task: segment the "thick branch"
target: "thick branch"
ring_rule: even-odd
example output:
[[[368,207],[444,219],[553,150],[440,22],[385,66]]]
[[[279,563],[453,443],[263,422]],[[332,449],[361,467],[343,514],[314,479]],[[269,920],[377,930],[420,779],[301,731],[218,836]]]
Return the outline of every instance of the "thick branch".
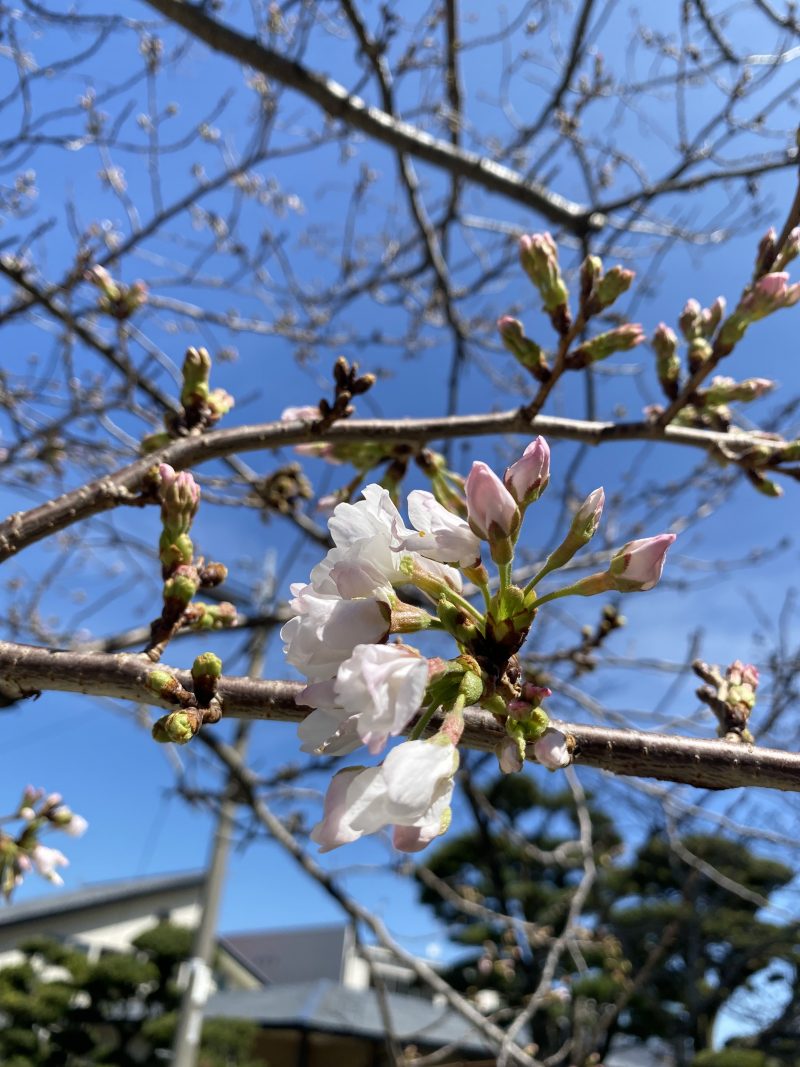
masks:
[[[197,5],[175,0],[145,0],[148,4],[214,50],[225,54],[278,81],[316,103],[328,114],[378,141],[430,163],[451,174],[468,180],[530,208],[571,233],[579,235],[591,229],[601,229],[605,222],[604,217],[549,190],[535,181],[528,180],[510,168],[430,135],[417,127],[368,104],[335,81],[315,72],[210,17]]]
[[[800,754],[744,744],[561,722],[555,724],[572,738],[574,763],[621,775],[648,777],[716,789],[756,786],[800,793]],[[119,655],[52,650],[0,641],[0,692],[8,703],[46,691],[72,692],[130,700],[164,708],[173,707],[148,689],[147,678],[154,665],[142,655]],[[310,711],[294,702],[302,687],[301,683],[224,676],[219,682],[218,697],[225,717],[250,720],[259,719],[299,723]],[[492,751],[506,735],[502,725],[487,711],[467,712],[463,744],[470,748]],[[185,689],[192,691],[191,674],[162,665],[159,669],[171,671]]]
[[[612,441],[645,440],[678,444],[700,449],[734,462],[756,446],[773,449],[777,459],[786,443],[739,432],[724,433],[670,425],[663,427],[650,422],[617,423],[538,416],[532,420],[518,409],[496,413],[393,420],[352,420],[336,424],[316,435],[306,422],[275,422],[214,431],[178,439],[160,451],[28,511],[15,513],[0,524],[0,563],[27,546],[83,520],[123,504],[137,503],[135,494],[142,489],[148,472],[161,461],[182,469],[237,453],[280,448],[310,441],[350,442],[367,440],[389,444],[423,444],[433,440],[515,433],[521,434],[542,433],[550,437],[596,444]]]

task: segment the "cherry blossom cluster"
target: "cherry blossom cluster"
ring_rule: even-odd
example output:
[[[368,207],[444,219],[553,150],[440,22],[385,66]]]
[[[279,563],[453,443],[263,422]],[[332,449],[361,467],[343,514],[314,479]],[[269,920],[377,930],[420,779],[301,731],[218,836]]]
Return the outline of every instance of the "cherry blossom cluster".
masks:
[[[17,822],[18,828],[13,834],[0,829],[0,891],[8,899],[29,872],[34,871],[56,885],[64,884],[57,870],[66,866],[70,862],[61,851],[41,843],[40,836],[47,829],[60,831],[74,838],[82,835],[88,827],[86,820],[73,812],[63,803],[61,795],[56,793],[46,794],[44,790],[28,786],[24,791],[16,810],[0,820],[4,824]]]
[[[325,799],[323,818],[310,834],[324,851],[392,826],[394,846],[403,851],[418,851],[447,829],[465,709],[479,707],[492,713],[504,724],[506,736],[497,753],[503,772],[520,770],[528,753],[552,770],[571,762],[569,737],[551,727],[542,703],[551,691],[523,681],[517,656],[541,607],[563,596],[649,590],[658,582],[673,535],[669,533],[630,542],[612,555],[607,569],[541,595],[540,581],[567,563],[596,533],[604,504],[602,487],[591,493],[575,513],[565,538],[523,588],[512,581],[514,552],[526,512],[546,490],[550,476],[550,451],[546,441],[538,436],[500,479],[485,462],[475,462],[464,484],[465,499],[445,505],[430,492],[414,489],[407,497],[408,526],[384,487],[371,483],[356,503],[339,503],[328,521],[333,547],[311,573],[310,582],[292,585],[294,615],[281,630],[287,659],[308,681],[297,701],[313,709],[298,729],[304,752],[341,756],[364,745],[372,757],[383,753],[391,739],[409,732],[409,738],[393,747],[378,765],[346,767],[334,776]],[[426,657],[404,638],[428,630],[449,634],[457,648],[452,658]],[[481,609],[471,602],[465,580],[483,596]],[[486,550],[498,573],[493,583],[481,556]],[[438,729],[424,738],[435,715]]]

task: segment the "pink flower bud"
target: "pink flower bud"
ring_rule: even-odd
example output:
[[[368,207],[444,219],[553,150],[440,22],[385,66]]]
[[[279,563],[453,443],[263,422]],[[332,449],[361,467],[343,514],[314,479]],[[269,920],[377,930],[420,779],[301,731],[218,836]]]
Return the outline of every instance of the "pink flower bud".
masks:
[[[538,686],[531,683],[524,683],[522,690],[522,696],[533,708],[538,708],[544,700],[552,696],[552,691],[549,687]]]
[[[592,492],[584,501],[573,518],[569,534],[579,540],[581,545],[586,544],[594,536],[599,524],[605,502],[604,489],[600,487]]]
[[[522,770],[524,761],[524,741],[521,745],[519,738],[508,736],[497,746],[497,755],[500,769],[503,774],[517,773]]]
[[[160,483],[160,488],[162,495],[173,483],[176,476],[176,472],[172,466],[166,463],[161,463],[158,468]]]
[[[751,664],[745,664],[740,660],[735,660],[727,669],[726,673],[729,683],[736,685],[749,685],[755,692],[759,683],[759,673],[757,668]]]
[[[521,458],[506,470],[503,481],[505,485],[519,505],[527,505],[538,500],[546,488],[550,478],[550,449],[545,439],[539,436],[526,447]]]
[[[554,770],[568,766],[572,760],[566,735],[554,728],[548,728],[542,736],[533,745],[533,752],[538,762],[550,770]]]
[[[494,472],[483,462],[475,461],[465,483],[465,491],[469,524],[475,534],[485,540],[510,537],[519,526],[519,514],[515,500]]]
[[[751,686],[753,690],[757,689],[759,682],[759,671],[753,664],[745,664],[742,669],[742,682]]]
[[[645,591],[653,588],[658,582],[661,576],[667,551],[677,537],[673,534],[663,534],[627,543],[612,559],[607,572],[610,580],[609,588],[622,592]]]
[[[598,527],[604,504],[604,489],[600,486],[587,497],[573,517],[569,531],[560,546],[548,557],[547,566],[548,571],[556,570],[569,562],[578,551],[592,539]]]

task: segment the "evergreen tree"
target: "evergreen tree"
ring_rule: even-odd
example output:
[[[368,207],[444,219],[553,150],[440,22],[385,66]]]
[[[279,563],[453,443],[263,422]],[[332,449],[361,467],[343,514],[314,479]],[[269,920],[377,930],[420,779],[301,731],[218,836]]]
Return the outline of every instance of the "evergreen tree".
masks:
[[[25,958],[20,963],[0,969],[0,1062],[6,1067],[140,1067],[166,1061],[176,1023],[180,992],[176,983],[178,967],[189,955],[192,931],[163,922],[142,934],[134,942],[135,953],[105,954],[92,963],[83,952],[46,938],[31,939],[19,947]],[[251,1054],[257,1028],[252,1023],[226,1020],[206,1020],[203,1030],[199,1067],[263,1067],[263,1061],[254,1059]]]
[[[735,992],[747,988],[754,975],[778,959],[800,966],[797,926],[776,925],[759,918],[760,903],[791,881],[791,870],[778,862],[758,856],[744,844],[718,836],[694,835],[681,839],[679,856],[663,830],[656,828],[628,862],[618,863],[620,838],[610,818],[589,798],[597,876],[580,921],[586,935],[580,942],[581,967],[570,954],[564,954],[555,975],[548,1010],[532,1035],[542,1058],[557,1051],[569,1036],[573,1042],[570,1062],[580,1066],[594,1055],[604,1056],[615,1033],[626,1033],[643,1041],[658,1036],[670,1044],[680,1067],[687,1067],[698,1052],[709,1049],[717,1015]],[[496,819],[490,822],[468,785],[476,829],[446,841],[427,858],[427,870],[468,902],[465,909],[419,873],[421,899],[447,924],[455,941],[469,949],[451,968],[446,978],[463,991],[495,990],[508,1005],[520,1007],[539,985],[550,936],[559,934],[583,866],[580,849],[566,843],[577,838],[575,813],[570,794],[544,792],[530,776],[514,775],[496,779],[485,789],[489,804],[504,816],[507,830],[498,832]],[[522,930],[522,920],[540,928]]]

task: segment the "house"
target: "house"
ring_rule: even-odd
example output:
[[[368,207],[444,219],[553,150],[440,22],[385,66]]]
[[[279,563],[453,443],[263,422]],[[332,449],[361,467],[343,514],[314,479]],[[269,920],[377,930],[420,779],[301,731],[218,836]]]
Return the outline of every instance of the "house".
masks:
[[[444,1063],[488,1062],[489,1048],[459,1016],[413,987],[415,974],[380,947],[358,947],[350,925],[344,924],[230,934],[220,937],[214,975],[216,990],[207,1006],[207,1016],[243,1018],[257,1022],[261,1029],[258,1050],[271,1067],[313,1067],[345,1062],[350,1067],[379,1067],[385,1060],[387,1017],[398,1041],[430,1051],[452,1044],[454,1053]],[[196,927],[200,917],[204,872],[121,880],[0,907],[0,967],[21,958],[15,947],[34,936],[46,936],[85,950],[93,959],[106,952],[129,952],[134,938],[161,921]],[[380,998],[373,987],[376,974],[382,991]]]
[[[44,936],[85,949],[90,958],[97,959],[101,953],[127,951],[136,936],[160,921],[168,920],[178,925],[193,927],[199,922],[204,871],[131,879],[97,884],[28,901],[0,906],[0,966],[5,966],[19,958],[14,948],[32,936]]]
[[[447,1048],[447,1056],[436,1061],[447,1067],[495,1063],[491,1048],[479,1031],[416,981],[414,969],[399,962],[383,947],[358,945],[351,925],[343,923],[301,928],[233,933],[220,936],[214,973],[215,989],[206,1007],[206,1017],[246,1019],[259,1024],[257,1051],[271,1067],[329,1067],[332,1063],[354,1067],[382,1067],[393,1062],[386,1043],[391,1040],[403,1048],[414,1046],[421,1054]],[[130,951],[133,939],[162,920],[194,928],[199,923],[205,872],[190,872],[115,881],[0,907],[0,968],[21,958],[15,947],[34,936],[47,936],[85,950],[89,956]],[[603,1067],[670,1067],[671,1061],[640,1046],[616,1045]]]

